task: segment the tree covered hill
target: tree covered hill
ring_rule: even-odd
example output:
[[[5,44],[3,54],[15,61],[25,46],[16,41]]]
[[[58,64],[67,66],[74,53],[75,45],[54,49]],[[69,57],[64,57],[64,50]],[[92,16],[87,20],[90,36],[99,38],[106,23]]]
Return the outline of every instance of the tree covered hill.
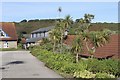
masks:
[[[15,23],[17,32],[20,33],[24,33],[28,34],[34,30],[41,28],[55,25],[55,19],[47,19],[45,20],[30,20],[26,22],[25,20],[22,21],[18,23]]]
[[[93,23],[91,27],[90,26],[90,30],[95,30],[93,31],[101,30],[106,28],[112,30],[113,31],[117,31],[118,29],[118,23]]]
[[[26,21],[28,20],[22,20],[21,22],[17,23],[15,23],[17,32],[18,34],[22,33],[29,34],[34,30],[45,27],[54,26],[56,21],[60,20],[58,19],[47,19],[41,20],[35,19],[37,20],[32,20]],[[91,25],[90,30],[94,31],[101,30],[106,28],[111,30],[116,31],[118,30],[118,24],[116,23],[92,23],[92,27]],[[78,24],[76,22],[74,23],[73,24],[70,30],[71,34],[74,33],[74,27]]]

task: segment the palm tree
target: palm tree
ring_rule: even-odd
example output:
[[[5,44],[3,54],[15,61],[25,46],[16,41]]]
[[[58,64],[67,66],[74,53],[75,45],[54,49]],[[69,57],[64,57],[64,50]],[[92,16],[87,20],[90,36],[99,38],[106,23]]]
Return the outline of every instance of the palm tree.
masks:
[[[77,35],[74,40],[73,42],[72,49],[71,49],[74,54],[76,54],[76,64],[79,60],[79,55],[83,50],[83,44],[81,39],[80,36]]]
[[[83,40],[85,43],[85,45],[88,51],[90,51],[89,44],[88,45],[90,37],[89,34],[89,32],[82,32],[81,35],[83,39]]]
[[[62,8],[60,6],[58,9],[59,15],[59,19],[60,17],[60,13],[62,12]]]
[[[85,23],[91,23],[91,20],[94,19],[94,15],[90,14],[85,14],[84,17]]]
[[[55,52],[56,44],[57,43],[58,43],[60,39],[60,35],[58,30],[56,29],[52,29],[50,33],[49,32],[50,38],[50,40],[53,44],[53,52]]]
[[[71,16],[69,15],[68,15],[64,17],[66,18],[63,20],[63,21],[65,25],[64,24],[65,29],[69,28],[73,21]]]
[[[60,53],[62,53],[63,44],[63,40],[65,35],[65,31],[69,28],[72,23],[72,19],[70,15],[67,15],[65,18],[65,19],[59,21],[56,25],[58,31],[60,31],[61,38],[60,39],[60,45],[61,43],[60,47],[61,45],[60,49]]]
[[[93,56],[93,55],[98,47],[102,47],[103,46],[108,42],[111,34],[111,31],[109,30],[104,30],[102,31],[95,31],[97,32],[94,31],[90,32],[90,40],[93,45],[93,46],[89,51],[92,56]]]
[[[61,39],[61,46],[63,42],[63,39],[64,38],[66,37],[65,33],[67,29],[68,30],[69,29],[73,21],[71,16],[69,15],[65,16],[65,19],[63,21],[63,26],[64,24],[63,28],[63,38],[62,38]]]
[[[91,24],[92,19],[94,19],[94,15],[90,14],[85,14],[84,17],[83,21],[84,23],[83,24],[84,28],[83,26],[84,30],[85,31],[89,32],[89,28]]]
[[[60,53],[62,53],[63,43],[64,33],[65,25],[64,27],[64,22],[62,20],[59,24],[59,28],[58,28],[60,32],[61,35],[60,40],[60,45],[61,43],[60,47],[61,45],[60,49]]]
[[[78,59],[77,60],[78,54],[77,53],[82,51],[82,46],[81,46],[84,40],[85,44],[85,45],[88,51],[91,55],[92,57],[96,50],[96,48],[103,46],[108,42],[111,32],[110,30],[106,30],[106,29],[102,31],[89,31],[89,28],[91,24],[91,20],[94,19],[94,15],[89,14],[85,14],[83,19],[82,17],[79,21],[79,23],[80,27],[79,25],[76,31],[77,32],[77,36],[81,37],[78,39],[77,37],[76,40],[74,42],[72,49],[74,52],[75,54],[76,52],[76,63]],[[90,44],[94,45],[93,46],[91,49]]]
[[[90,52],[91,54],[91,49],[89,47],[90,37],[89,33],[90,35],[90,33],[89,29],[91,24],[91,20],[94,19],[94,15],[90,14],[85,14],[83,19],[82,17],[79,21],[79,26],[80,24],[79,29],[79,35],[81,35],[81,37],[82,37],[86,47],[89,53]],[[94,50],[93,51],[94,53]]]

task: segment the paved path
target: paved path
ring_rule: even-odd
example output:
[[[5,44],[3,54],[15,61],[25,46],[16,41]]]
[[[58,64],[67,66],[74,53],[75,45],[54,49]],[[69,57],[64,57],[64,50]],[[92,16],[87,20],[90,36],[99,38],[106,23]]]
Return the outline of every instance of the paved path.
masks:
[[[3,51],[1,56],[0,54],[0,60],[2,57],[2,66],[0,66],[0,71],[2,71],[2,77],[5,78],[62,78],[62,77],[53,71],[43,65],[45,64],[39,61],[33,56],[28,52],[30,51],[5,51],[4,53]],[[1,59],[0,61],[1,63]],[[0,53],[1,54],[1,51]]]

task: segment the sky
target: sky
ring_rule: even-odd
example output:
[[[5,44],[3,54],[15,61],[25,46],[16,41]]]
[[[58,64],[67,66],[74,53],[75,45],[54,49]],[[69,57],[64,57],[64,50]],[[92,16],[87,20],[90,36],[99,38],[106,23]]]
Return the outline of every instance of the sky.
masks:
[[[0,2],[119,2],[119,0],[0,0]]]
[[[87,13],[95,15],[95,20],[94,18],[93,22],[118,22],[118,2],[2,2],[2,10],[0,11],[0,15],[2,12],[2,21],[5,22],[18,22],[24,19],[30,20],[31,19],[48,19],[59,18],[58,7],[61,7],[62,9],[62,13],[61,11],[60,17],[63,18],[67,15],[71,15],[73,19],[73,20],[82,18],[83,17],[85,13]]]

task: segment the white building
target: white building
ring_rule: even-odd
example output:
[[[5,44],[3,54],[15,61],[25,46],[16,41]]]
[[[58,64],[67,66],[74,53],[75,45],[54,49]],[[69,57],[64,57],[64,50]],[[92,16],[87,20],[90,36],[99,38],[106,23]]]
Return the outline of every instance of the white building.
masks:
[[[37,30],[31,32],[31,37],[30,38],[26,40],[28,46],[29,45],[35,45],[40,44],[37,42],[41,40],[41,39],[49,37],[49,31],[54,28],[54,26],[50,26],[50,27],[41,28]]]

